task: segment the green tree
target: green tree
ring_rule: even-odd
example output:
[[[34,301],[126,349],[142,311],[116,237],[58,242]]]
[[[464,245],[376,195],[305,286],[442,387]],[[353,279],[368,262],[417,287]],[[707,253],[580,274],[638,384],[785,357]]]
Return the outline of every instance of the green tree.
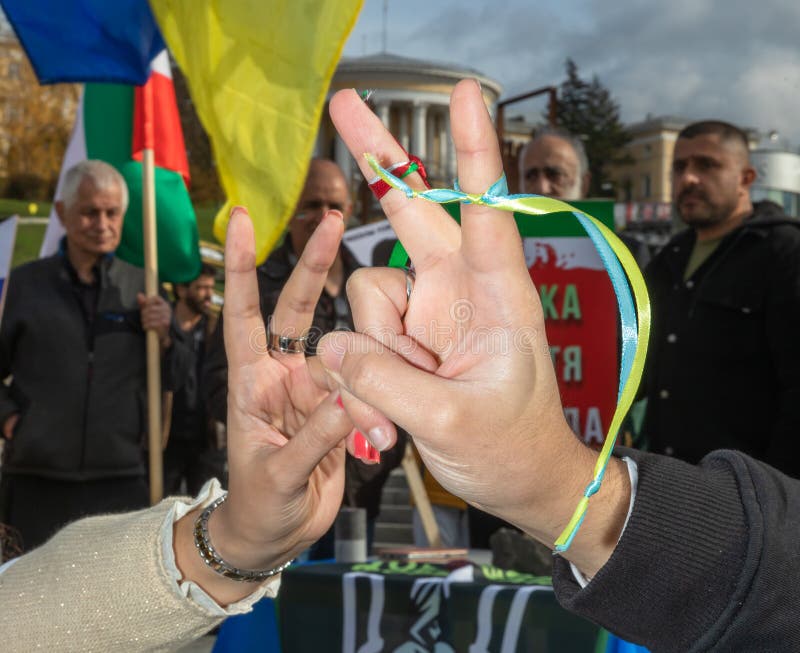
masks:
[[[561,85],[557,105],[557,122],[559,126],[582,139],[587,155],[591,177],[589,195],[593,197],[614,196],[614,189],[609,186],[608,168],[611,164],[630,163],[630,156],[624,153],[623,147],[632,139],[621,122],[619,105],[613,98],[608,89],[603,86],[596,75],[589,81],[582,79],[579,74],[577,64],[569,57],[565,63],[567,78]]]

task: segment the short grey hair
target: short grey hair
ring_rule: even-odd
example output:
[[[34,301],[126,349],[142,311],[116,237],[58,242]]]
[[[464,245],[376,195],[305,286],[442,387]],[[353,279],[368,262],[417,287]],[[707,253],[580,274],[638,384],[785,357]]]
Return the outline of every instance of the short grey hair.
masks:
[[[68,209],[76,202],[79,188],[84,179],[89,179],[98,190],[106,190],[115,185],[120,189],[123,216],[127,210],[129,199],[128,187],[123,177],[115,167],[101,160],[84,160],[69,168],[64,176],[60,199]]]
[[[520,151],[518,156],[520,181],[525,177],[524,162],[528,150],[535,143],[547,136],[556,137],[568,143],[572,148],[576,155],[578,162],[578,168],[577,175],[578,179],[582,179],[589,169],[588,160],[582,140],[577,136],[560,127],[546,125],[536,130],[533,138],[525,144]]]

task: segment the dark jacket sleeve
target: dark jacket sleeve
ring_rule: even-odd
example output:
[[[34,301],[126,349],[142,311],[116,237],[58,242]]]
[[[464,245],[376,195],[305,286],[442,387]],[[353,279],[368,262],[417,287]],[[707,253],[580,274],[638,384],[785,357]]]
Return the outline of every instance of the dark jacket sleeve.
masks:
[[[651,323],[650,342],[655,342],[652,329],[656,327],[656,321],[652,315],[652,311],[654,311],[654,299],[656,283],[660,262],[660,258],[657,254],[642,270],[643,276],[648,293],[651,309]],[[652,354],[646,358],[641,380],[637,390],[636,400],[638,401],[647,397],[648,389],[648,378],[650,374],[652,366]]]
[[[224,344],[223,317],[221,313],[215,327],[209,338],[204,359],[200,386],[208,415],[215,420],[224,424],[227,423],[227,400],[228,366]]]
[[[162,389],[166,391],[176,391],[182,386],[195,360],[192,349],[179,329],[174,324],[170,329],[171,346],[164,352],[162,359]]]
[[[800,460],[798,456],[797,443],[800,432],[800,332],[800,228],[784,228],[784,238],[775,238],[777,249],[767,285],[764,334],[776,381],[776,387],[771,389],[777,401],[776,412],[769,420],[773,425],[768,447],[763,460],[782,469],[794,476],[800,476]]]
[[[566,608],[601,625],[628,640],[643,644],[654,651],[779,651],[800,650],[800,621],[795,617],[800,601],[800,543],[800,482],[742,454],[730,451],[717,451],[706,457],[698,467],[666,457],[627,451],[638,463],[639,477],[634,507],[625,530],[611,559],[583,589],[577,584],[566,561],[557,557],[554,569],[554,583],[559,601]]]

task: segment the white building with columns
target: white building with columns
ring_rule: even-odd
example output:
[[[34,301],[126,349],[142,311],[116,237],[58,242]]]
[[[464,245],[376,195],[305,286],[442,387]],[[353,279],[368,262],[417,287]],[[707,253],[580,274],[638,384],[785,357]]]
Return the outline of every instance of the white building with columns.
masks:
[[[473,69],[460,66],[416,59],[384,53],[362,57],[341,59],[331,84],[330,95],[341,89],[373,90],[369,102],[384,124],[406,150],[416,155],[424,162],[431,184],[435,186],[451,186],[456,175],[456,164],[449,123],[449,98],[454,85],[463,78],[475,78],[480,82],[484,98],[490,112],[494,117],[495,106],[502,89],[498,82]],[[326,107],[315,146],[315,156],[335,159],[351,182],[351,188],[357,196],[357,209],[365,218],[371,204],[367,199],[362,178],[351,156],[332,125]]]

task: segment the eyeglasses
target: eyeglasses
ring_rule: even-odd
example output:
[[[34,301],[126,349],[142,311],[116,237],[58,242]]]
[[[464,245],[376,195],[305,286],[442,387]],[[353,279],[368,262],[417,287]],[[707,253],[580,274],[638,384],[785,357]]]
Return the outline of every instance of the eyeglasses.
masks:
[[[563,170],[556,167],[546,166],[541,169],[536,167],[529,168],[524,172],[524,177],[527,181],[532,182],[538,181],[542,174],[551,184],[559,185],[567,181],[568,177],[567,173]]]
[[[298,209],[294,217],[301,220],[311,215],[315,215],[328,210],[335,210],[344,213],[344,204],[337,202],[329,202],[321,200],[309,200],[298,207]]]

